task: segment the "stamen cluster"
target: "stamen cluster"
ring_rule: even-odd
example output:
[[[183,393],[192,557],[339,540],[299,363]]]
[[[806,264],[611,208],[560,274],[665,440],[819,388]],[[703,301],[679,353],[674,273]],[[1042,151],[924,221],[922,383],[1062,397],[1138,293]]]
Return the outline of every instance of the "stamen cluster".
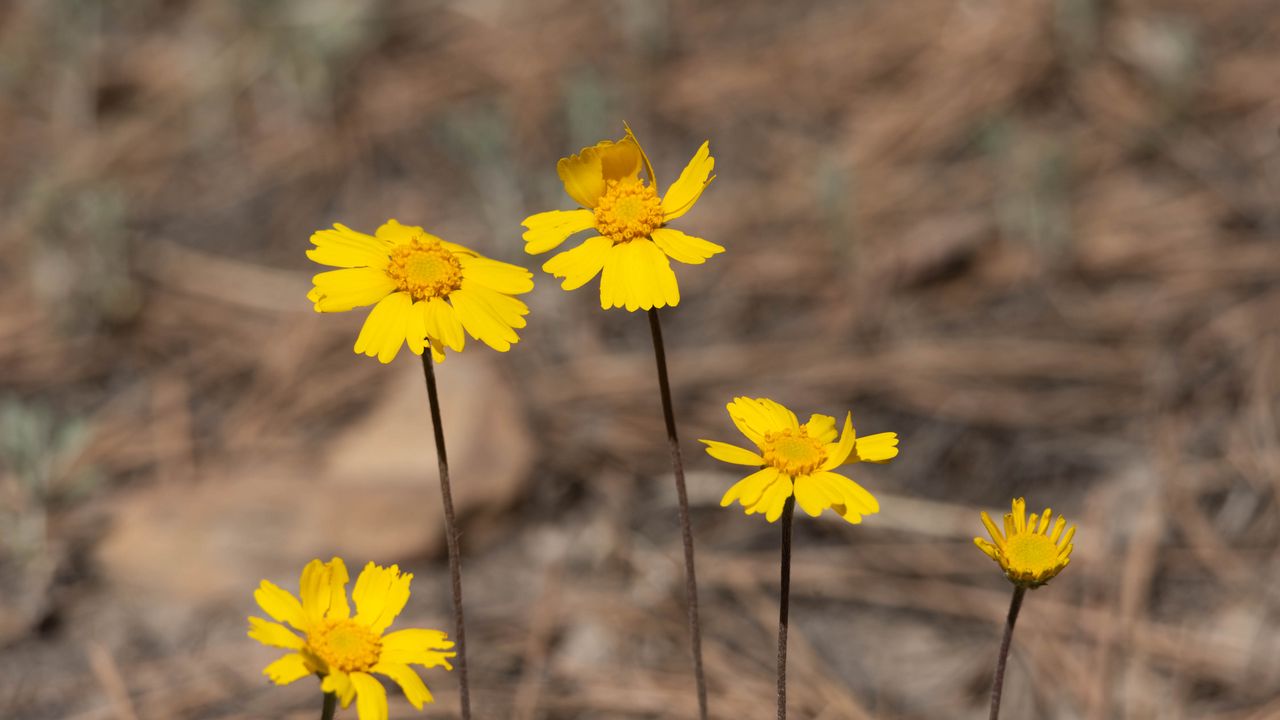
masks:
[[[386,273],[396,283],[399,290],[410,294],[415,300],[424,301],[436,297],[444,297],[460,287],[462,282],[462,267],[453,254],[438,240],[423,235],[414,238],[407,244],[400,245],[391,250]]]
[[[801,425],[798,429],[789,429],[766,433],[761,444],[762,455],[766,463],[789,475],[807,475],[817,470],[826,460],[826,452],[823,444],[809,436],[805,425]]]
[[[367,672],[378,663],[381,653],[381,638],[369,628],[351,620],[325,620],[322,625],[308,634],[308,647],[312,653],[325,662],[330,669],[345,672]]]
[[[647,185],[638,178],[624,178],[620,180],[607,180],[605,190],[594,211],[596,229],[602,235],[611,239],[616,245],[647,236],[655,229],[662,225],[663,215],[660,199],[652,186]]]

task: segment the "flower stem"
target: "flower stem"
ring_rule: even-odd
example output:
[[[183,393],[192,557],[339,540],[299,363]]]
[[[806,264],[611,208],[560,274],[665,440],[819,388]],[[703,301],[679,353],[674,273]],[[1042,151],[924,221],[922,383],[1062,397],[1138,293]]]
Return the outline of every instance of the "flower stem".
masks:
[[[657,307],[649,311],[649,322],[653,341],[658,378],[675,480],[684,552],[687,613],[700,720],[707,720],[707,694],[702,660],[701,641],[693,541],[684,471],[672,403],[664,345]]]
[[[333,720],[335,713],[337,701],[337,695],[327,691],[324,695],[322,710],[321,720]]]
[[[455,633],[454,637],[456,654],[455,662],[458,672],[460,692],[461,716],[463,720],[471,720],[470,696],[467,669],[459,539],[452,498],[447,457],[433,361],[429,350],[422,357],[438,458],[439,474],[445,522],[445,529],[451,580]]]
[[[1013,631],[1026,589],[1016,585],[1008,612],[1006,624],[997,662],[991,696],[991,702],[989,720],[998,720],[1005,669]]]
[[[795,499],[793,494],[785,502],[781,518],[782,522],[781,554],[780,565],[780,597],[777,665],[777,720],[786,720],[786,671],[791,562],[792,546],[792,531]]]

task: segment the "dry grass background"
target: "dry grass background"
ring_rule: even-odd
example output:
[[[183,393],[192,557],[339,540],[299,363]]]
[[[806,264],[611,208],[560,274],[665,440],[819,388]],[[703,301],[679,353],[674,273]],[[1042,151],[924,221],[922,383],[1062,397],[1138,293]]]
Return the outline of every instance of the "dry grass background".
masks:
[[[417,573],[408,622],[449,625],[429,427],[414,357],[385,368],[349,352],[361,317],[316,317],[307,304],[307,234],[334,221],[369,229],[390,216],[523,264],[518,222],[527,212],[568,207],[553,173],[554,159],[633,123],[668,183],[703,139],[710,138],[719,176],[685,226],[730,248],[708,265],[681,273],[685,303],[666,315],[677,407],[690,468],[714,716],[771,717],[777,528],[715,506],[733,476],[697,451],[694,438],[732,436],[722,404],[734,394],[770,395],[805,412],[853,410],[860,430],[900,432],[901,458],[856,472],[885,508],[860,528],[800,518],[793,604],[792,716],[809,719],[981,718],[1008,587],[972,544],[979,508],[995,509],[1020,493],[1081,523],[1072,568],[1026,601],[1005,698],[1007,718],[1280,718],[1280,266],[1278,192],[1280,12],[1272,0],[681,1],[12,0],[0,10],[0,718],[27,719],[313,718],[319,702],[311,683],[269,688],[259,671],[272,654],[243,637],[253,586],[264,576],[286,585],[311,556],[398,562]],[[477,711],[487,718],[691,718],[695,709],[685,653],[676,517],[643,318],[599,310],[590,291],[566,294],[541,274],[529,327],[514,353],[467,352],[442,365],[447,429],[461,497]],[[432,671],[433,717],[454,717],[454,679]],[[393,717],[417,717],[393,692]]]

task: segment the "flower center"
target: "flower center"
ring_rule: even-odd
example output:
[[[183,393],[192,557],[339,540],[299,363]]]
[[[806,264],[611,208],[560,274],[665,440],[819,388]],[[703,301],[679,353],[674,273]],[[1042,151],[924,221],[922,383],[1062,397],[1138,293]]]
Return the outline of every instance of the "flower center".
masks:
[[[379,661],[382,645],[380,636],[368,628],[351,620],[325,620],[321,626],[308,634],[308,645],[310,650],[331,668],[346,672],[364,672],[369,670]]]
[[[438,240],[424,236],[414,237],[408,244],[396,246],[390,253],[390,262],[386,270],[387,275],[396,283],[398,290],[409,293],[415,300],[428,300],[435,297],[445,297],[462,285],[462,267],[450,251]]]
[[[1058,565],[1059,549],[1049,537],[1038,533],[1028,532],[1029,533],[1011,535],[1006,541],[1005,553],[1010,570],[1020,573],[1029,573],[1038,575],[1052,570]]]
[[[808,436],[805,424],[797,428],[767,433],[763,440],[763,456],[766,463],[789,475],[807,475],[818,469],[826,460],[826,451],[820,442]]]
[[[625,178],[620,180],[609,180],[594,212],[596,229],[617,244],[648,236],[653,229],[661,226],[663,218],[661,203],[653,187],[646,185],[638,178]]]

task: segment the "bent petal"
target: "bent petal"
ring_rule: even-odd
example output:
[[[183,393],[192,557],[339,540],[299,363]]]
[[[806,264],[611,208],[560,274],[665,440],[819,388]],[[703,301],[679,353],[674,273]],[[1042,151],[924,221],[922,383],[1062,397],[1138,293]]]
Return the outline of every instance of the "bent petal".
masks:
[[[413,303],[408,293],[398,292],[387,296],[377,304],[366,319],[354,347],[355,352],[376,358],[384,364],[390,363],[397,355],[407,336],[409,315]]]
[[[849,458],[855,447],[856,439],[856,433],[851,421],[851,413],[847,413],[843,430],[838,443],[826,445],[827,459],[820,468],[825,471],[833,469],[845,463]]]
[[[584,148],[579,154],[560,159],[557,164],[557,172],[568,195],[583,208],[594,208],[605,188],[602,160],[596,148]]]
[[[674,229],[664,227],[652,230],[651,237],[660,249],[673,259],[679,262],[687,264],[703,264],[708,258],[725,251],[724,247],[701,238],[694,237]]]
[[[376,633],[380,633],[390,624],[403,608],[409,596],[409,584],[413,577],[411,573],[401,574],[397,565],[382,567],[369,562],[362,571],[356,582],[352,594],[357,610],[355,621],[367,626]]]
[[[483,296],[473,290],[463,288],[449,294],[456,315],[462,326],[471,337],[480,341],[500,352],[507,352],[513,343],[518,342],[518,336],[509,324],[504,321],[501,313],[487,304]]]
[[[710,175],[714,167],[714,159],[709,153],[709,142],[704,142],[684,169],[679,177],[669,188],[662,201],[664,221],[670,221],[682,216],[692,208],[704,190],[716,178]]]
[[[494,291],[508,295],[517,295],[530,292],[534,286],[532,273],[524,267],[477,256],[462,256],[458,258],[463,271],[463,275],[466,279],[482,285]]]
[[[722,507],[727,507],[736,500],[745,508],[750,508],[758,502],[765,491],[779,480],[781,474],[775,467],[765,467],[734,484],[723,496],[720,503]]]
[[[540,213],[525,218],[521,225],[528,229],[522,234],[526,253],[535,255],[550,251],[560,246],[567,238],[576,233],[590,229],[594,226],[595,220],[593,212],[587,208],[569,211],[556,210]]]
[[[321,687],[323,692],[335,694],[345,710],[356,696],[356,689],[347,673],[339,670],[330,669],[329,673],[324,676]]]
[[[837,437],[836,422],[834,417],[820,414],[812,414],[806,424],[806,427],[808,436],[822,443],[831,443],[835,441]]]
[[[262,609],[276,621],[285,622],[302,632],[307,632],[308,626],[300,602],[294,595],[267,580],[262,580],[259,587],[254,593],[255,600]]]
[[[449,659],[455,657],[456,653],[449,650],[454,647],[454,643],[447,639],[446,633],[436,630],[414,628],[389,633],[382,638],[382,653],[380,657],[381,662],[405,664],[418,664],[429,668],[439,666],[452,670]]]
[[[640,239],[615,246],[614,255],[621,254],[620,267],[625,276],[623,304],[628,311],[645,310],[677,305],[679,301],[678,284],[667,257],[653,242],[647,239]]]

